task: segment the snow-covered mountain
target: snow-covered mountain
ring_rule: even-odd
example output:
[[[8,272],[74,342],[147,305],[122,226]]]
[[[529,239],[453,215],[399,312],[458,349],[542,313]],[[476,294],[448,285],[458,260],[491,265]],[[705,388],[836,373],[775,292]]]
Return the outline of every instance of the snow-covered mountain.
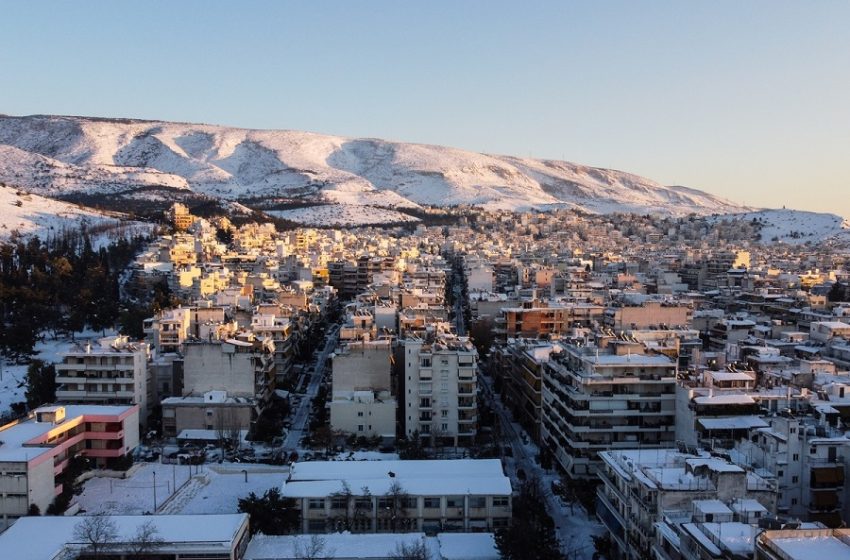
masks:
[[[667,187],[633,174],[558,161],[480,154],[451,148],[368,139],[356,139],[294,131],[252,130],[195,124],[56,116],[0,117],[0,182],[48,197],[87,202],[95,196],[99,203],[120,207],[115,201],[177,200],[188,197],[247,201],[251,199],[305,199],[340,204],[392,208],[415,208],[421,205],[444,206],[466,204],[505,209],[557,206],[597,213],[622,212],[653,212],[676,215],[743,212],[747,210],[712,195],[684,187]]]

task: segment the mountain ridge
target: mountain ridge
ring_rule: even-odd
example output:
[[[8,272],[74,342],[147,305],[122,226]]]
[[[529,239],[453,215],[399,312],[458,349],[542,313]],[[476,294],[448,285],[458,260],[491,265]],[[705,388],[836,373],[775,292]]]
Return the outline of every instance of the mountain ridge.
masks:
[[[339,204],[407,208],[438,206],[473,205],[493,209],[521,210],[551,207],[574,208],[592,213],[631,212],[675,215],[733,213],[749,210],[715,196],[689,187],[663,185],[632,173],[557,160],[477,153],[444,146],[388,141],[377,138],[355,138],[292,130],[252,129],[154,120],[75,116],[34,115],[30,116],[0,116],[0,181],[44,196],[66,198],[76,195],[108,195],[122,200],[144,192],[152,196],[179,198],[182,194],[227,200],[251,198],[287,198]]]

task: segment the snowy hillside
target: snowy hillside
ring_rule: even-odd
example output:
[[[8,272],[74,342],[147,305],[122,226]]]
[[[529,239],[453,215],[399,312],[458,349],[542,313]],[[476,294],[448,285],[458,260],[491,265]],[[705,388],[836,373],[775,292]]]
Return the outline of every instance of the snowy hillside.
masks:
[[[636,175],[564,162],[479,154],[451,148],[367,139],[355,139],[294,131],[250,130],[217,126],[145,121],[46,116],[0,117],[0,181],[46,196],[77,200],[79,196],[106,195],[102,200],[176,199],[188,195],[240,201],[276,198],[316,200],[346,205],[380,206],[386,208],[472,204],[490,208],[515,209],[549,206],[572,207],[595,213],[622,212],[655,212],[678,215],[694,212],[701,214],[740,212],[745,209],[700,191],[679,187],[666,187]]]
[[[75,230],[84,225],[88,228],[101,234],[108,235],[109,231],[118,228],[125,230],[133,227],[136,222],[127,222],[122,215],[109,215],[67,203],[42,197],[7,187],[0,187],[0,241],[7,239],[15,231],[24,236],[37,235],[43,238],[53,235],[58,235],[67,230]],[[145,224],[143,229],[150,229]]]
[[[850,239],[850,223],[839,216],[827,213],[819,213],[786,209],[768,209],[760,211],[744,213],[721,217],[725,219],[735,218],[748,222],[757,221],[761,226],[759,232],[764,243],[779,242],[790,244],[803,244],[807,242],[817,243],[832,238],[845,238]]]
[[[397,224],[420,221],[419,219],[405,213],[383,208],[361,205],[328,204],[280,211],[268,210],[264,213],[280,218],[308,226],[335,226],[339,227],[387,224]]]

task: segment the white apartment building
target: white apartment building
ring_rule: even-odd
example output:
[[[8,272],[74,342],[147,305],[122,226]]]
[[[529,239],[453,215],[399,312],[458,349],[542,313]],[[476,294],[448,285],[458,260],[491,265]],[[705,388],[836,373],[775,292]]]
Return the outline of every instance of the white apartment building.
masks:
[[[130,342],[126,336],[101,338],[96,344],[88,342],[74,350],[61,355],[61,363],[55,364],[57,385],[56,394],[57,402],[73,404],[122,404],[126,405],[139,404],[141,422],[145,425],[154,388],[149,383],[148,361],[150,352],[149,346],[142,342]]]
[[[420,338],[410,338],[400,341],[395,358],[399,381],[399,400],[403,403],[402,422],[405,435],[410,438],[416,432],[423,437],[439,438],[443,442],[452,445],[471,445],[477,430],[477,351],[468,338],[445,334],[438,334],[428,341]]]
[[[572,478],[592,478],[599,463],[598,452],[614,449],[669,447],[674,442],[676,364],[667,356],[643,354],[643,345],[610,342],[606,349],[565,345],[562,352],[543,364],[542,412],[541,439],[550,449],[559,465]]]
[[[752,523],[775,512],[776,487],[765,479],[725,460],[703,453],[696,455],[680,452],[674,449],[630,449],[599,452],[601,465],[597,473],[603,484],[597,489],[597,515],[612,536],[613,556],[617,559],[654,557],[667,560],[672,557],[664,553],[667,547],[658,541],[658,533],[673,542],[672,550],[679,552],[677,545],[683,540],[678,534],[683,527],[693,523],[736,522]],[[653,546],[662,550],[653,553]]]
[[[332,430],[365,437],[379,436],[385,439],[395,439],[396,433],[397,399],[391,393],[392,341],[388,340],[363,342],[353,342],[340,346],[332,356],[332,393],[330,405],[330,421]]]

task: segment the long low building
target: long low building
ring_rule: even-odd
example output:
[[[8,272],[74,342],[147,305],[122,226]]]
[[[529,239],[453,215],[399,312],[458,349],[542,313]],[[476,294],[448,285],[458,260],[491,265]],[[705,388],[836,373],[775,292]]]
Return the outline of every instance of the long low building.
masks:
[[[489,531],[507,526],[511,516],[511,485],[502,468],[501,462],[495,459],[466,460],[363,461],[314,461],[294,464],[282,490],[283,495],[297,500],[301,509],[302,531],[306,533],[321,533],[344,529],[359,532],[420,531],[432,534],[442,531]]]
[[[139,405],[117,406],[93,405],[43,406],[31,412],[28,417],[0,427],[0,531],[18,518],[27,514],[31,506],[36,506],[43,514],[55,497],[63,491],[60,475],[65,471],[73,458],[84,457],[98,467],[109,467],[135,449],[139,442]]]
[[[258,534],[252,539],[243,560],[295,560],[309,556],[309,552],[313,553],[312,557],[340,560],[392,560],[400,558],[402,547],[407,550],[425,550],[430,560],[497,560],[502,557],[496,547],[494,533],[443,533],[431,538],[419,532],[412,533],[366,534],[336,533],[322,536],[317,539],[315,535],[269,536]]]
[[[99,553],[111,558],[155,558],[159,560],[199,559],[210,560],[242,560],[250,538],[247,513],[220,515],[105,516],[101,519],[114,527],[114,538],[102,539]],[[26,517],[19,520],[0,536],[0,557],[17,560],[65,560],[92,552],[90,543],[82,542],[75,533],[93,517],[89,516],[65,517]],[[148,522],[154,533],[146,541],[139,538],[140,531]],[[102,531],[104,536],[111,531]]]

